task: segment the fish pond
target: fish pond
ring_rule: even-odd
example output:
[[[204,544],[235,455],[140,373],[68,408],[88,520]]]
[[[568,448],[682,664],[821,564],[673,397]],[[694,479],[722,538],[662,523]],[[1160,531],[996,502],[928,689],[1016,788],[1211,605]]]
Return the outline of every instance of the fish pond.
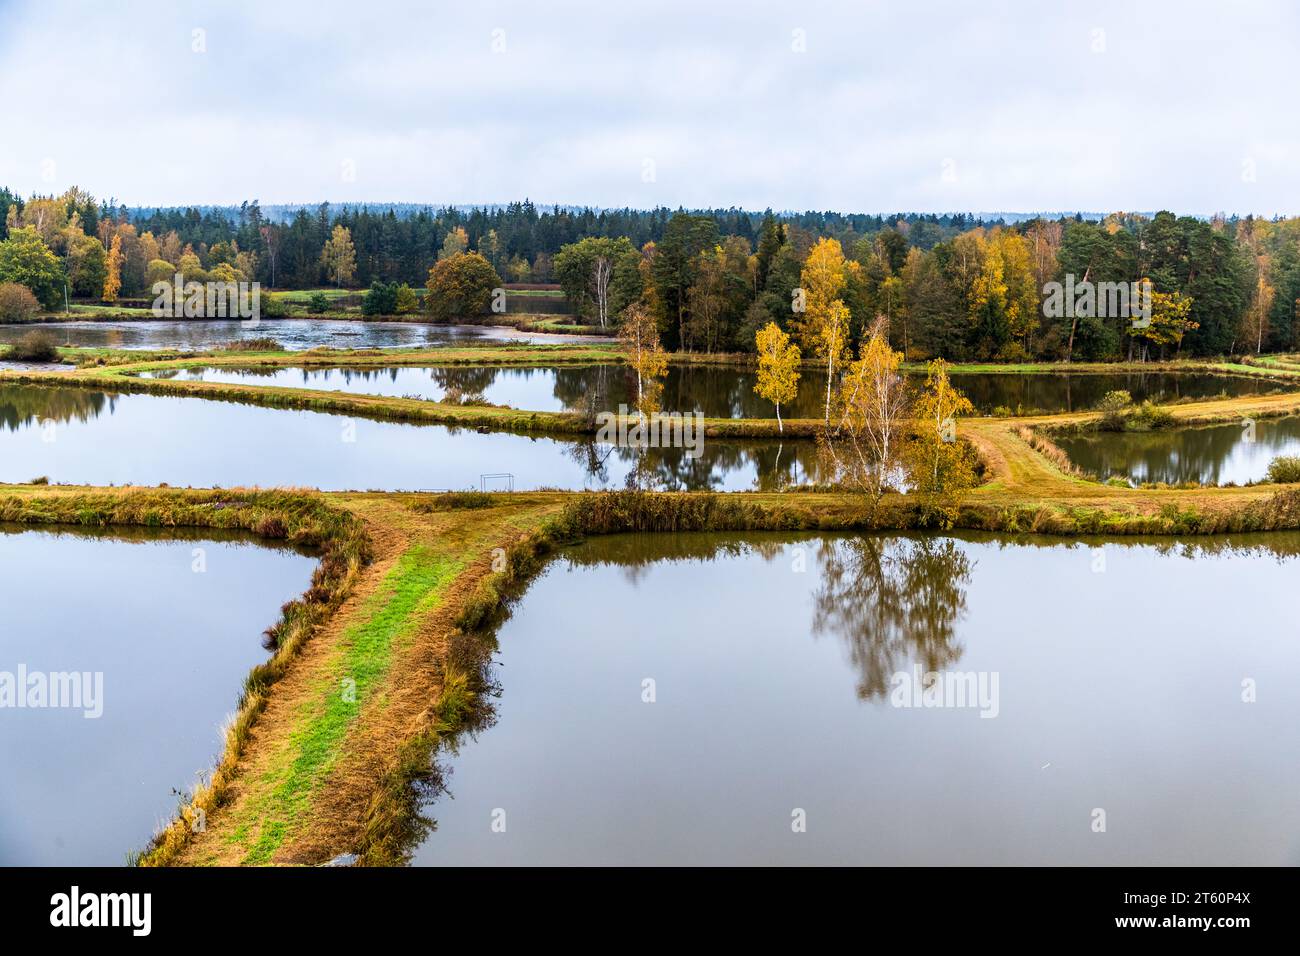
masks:
[[[468,366],[361,368],[234,368],[227,366],[145,373],[150,376],[239,384],[261,384],[435,400],[476,401],[534,411],[612,411],[635,404],[636,380],[627,367],[608,365],[547,368],[473,367]],[[1196,373],[1145,373],[1020,374],[976,372],[952,374],[952,382],[970,398],[979,414],[1055,413],[1093,409],[1109,390],[1128,390],[1136,401],[1170,402],[1258,394],[1279,388],[1278,383],[1254,378]],[[665,377],[662,405],[666,411],[696,412],[715,418],[772,418],[775,408],[755,392],[756,373],[744,367],[673,364]],[[826,374],[808,370],[802,375],[797,398],[781,409],[785,419],[823,417]],[[913,375],[913,384],[923,384],[923,376]]]
[[[180,798],[215,761],[223,748],[222,724],[235,709],[246,673],[268,656],[261,633],[278,619],[280,605],[306,591],[316,563],[311,555],[218,531],[191,534],[124,529],[111,534],[27,529],[0,524],[0,608],[0,767],[0,865],[121,865],[175,814]]]
[[[478,637],[482,683],[491,704],[438,756],[426,818],[435,825],[412,852],[416,864],[876,864],[1295,865],[1300,862],[1300,737],[1292,731],[1300,705],[1300,652],[1290,588],[1300,567],[1300,536],[1289,534],[1182,542],[1168,539],[1069,542],[1044,538],[882,536],[780,537],[694,534],[601,537],[564,551],[530,587],[494,636]]]
[[[1052,438],[1078,467],[1103,479],[1118,477],[1136,484],[1162,482],[1172,484],[1193,481],[1208,485],[1243,484],[1265,480],[1270,463],[1277,457],[1300,455],[1300,416],[1188,428],[1163,429],[1144,432],[1096,432]]]

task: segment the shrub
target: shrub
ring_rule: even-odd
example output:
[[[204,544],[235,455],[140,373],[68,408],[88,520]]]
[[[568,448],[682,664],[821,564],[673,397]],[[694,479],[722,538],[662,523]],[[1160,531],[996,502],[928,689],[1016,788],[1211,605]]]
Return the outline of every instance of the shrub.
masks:
[[[398,286],[393,283],[387,283],[376,280],[363,298],[362,307],[363,313],[370,316],[396,314],[398,310]]]
[[[399,314],[408,314],[417,311],[420,305],[419,296],[406,283],[402,283],[396,290],[395,299],[395,311]]]
[[[1131,393],[1126,390],[1114,390],[1106,393],[1098,404],[1097,409],[1102,412],[1103,418],[1101,428],[1109,430],[1122,430],[1124,412],[1132,403]]]
[[[329,310],[330,302],[328,297],[322,292],[316,292],[309,297],[307,305],[307,311],[312,314],[322,314]]]
[[[274,294],[268,294],[261,297],[260,306],[260,313],[263,318],[282,318],[288,315],[287,305],[281,296]]]
[[[1168,427],[1175,423],[1175,419],[1172,412],[1147,400],[1124,419],[1123,426],[1126,431],[1148,431]]]
[[[33,320],[40,311],[40,304],[35,295],[26,286],[13,282],[0,283],[0,322],[9,323],[21,323]]]
[[[1300,457],[1294,456],[1280,456],[1273,459],[1268,468],[1267,476],[1268,482],[1279,483],[1291,483],[1300,482]]]
[[[58,361],[59,357],[57,346],[53,338],[47,332],[35,331],[27,334],[13,344],[5,357],[12,361],[35,362],[53,362]]]

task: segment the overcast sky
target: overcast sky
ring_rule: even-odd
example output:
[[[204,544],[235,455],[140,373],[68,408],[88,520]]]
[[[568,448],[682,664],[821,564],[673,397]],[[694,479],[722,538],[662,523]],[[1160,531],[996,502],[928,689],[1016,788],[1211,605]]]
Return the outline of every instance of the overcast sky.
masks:
[[[416,2],[412,0],[284,0],[253,2],[0,0],[0,183],[24,193],[61,191],[73,184],[129,204],[403,201],[441,203],[501,202],[528,197],[539,203],[885,211],[1152,210],[1300,213],[1300,111],[1296,105],[1300,5],[1288,2],[929,2],[922,0],[759,2]]]

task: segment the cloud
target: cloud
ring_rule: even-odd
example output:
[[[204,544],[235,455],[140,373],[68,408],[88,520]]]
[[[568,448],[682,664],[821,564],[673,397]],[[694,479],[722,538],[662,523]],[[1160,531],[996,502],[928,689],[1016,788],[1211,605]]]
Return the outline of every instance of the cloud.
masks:
[[[0,48],[0,85],[6,105],[6,135],[0,145],[0,182],[25,193],[77,186],[132,204],[351,201],[491,202],[530,197],[538,202],[876,211],[1147,209],[1295,213],[1300,138],[1289,75],[1300,16],[1283,0],[1224,5],[1206,2],[1099,3],[1067,10],[1032,3],[865,3],[855,0],[725,6],[666,0],[652,4],[417,3],[410,0],[174,4],[151,0],[99,8],[57,0],[9,0]]]

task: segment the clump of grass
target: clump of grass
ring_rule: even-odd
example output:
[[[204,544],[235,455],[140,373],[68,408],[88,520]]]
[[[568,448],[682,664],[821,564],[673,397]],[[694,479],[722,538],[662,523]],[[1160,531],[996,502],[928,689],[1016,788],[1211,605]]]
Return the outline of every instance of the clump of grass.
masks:
[[[261,336],[252,338],[229,341],[220,347],[220,351],[233,352],[275,352],[284,351],[283,345],[275,338],[268,336]]]
[[[58,348],[54,339],[48,333],[41,331],[33,331],[25,335],[12,345],[5,357],[9,360],[16,361],[38,363],[51,363],[59,360]]]
[[[487,492],[469,490],[463,491],[444,492],[430,499],[420,501],[412,506],[412,510],[421,513],[430,513],[442,511],[478,509],[491,507],[493,503],[493,496]]]
[[[1300,482],[1300,457],[1294,456],[1280,456],[1273,459],[1268,468],[1267,475],[1267,481],[1274,483],[1291,483]]]

